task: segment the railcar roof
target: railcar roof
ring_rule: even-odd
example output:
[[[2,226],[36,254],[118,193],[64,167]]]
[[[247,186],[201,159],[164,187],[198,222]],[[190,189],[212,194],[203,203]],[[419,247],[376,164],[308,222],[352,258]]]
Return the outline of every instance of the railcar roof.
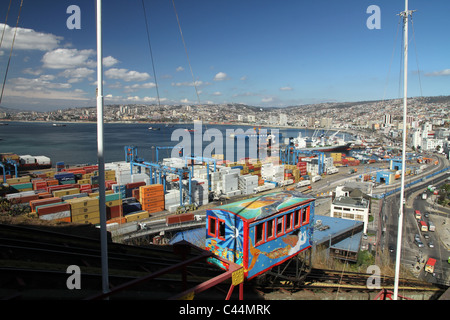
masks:
[[[316,199],[310,196],[294,191],[280,191],[259,196],[223,205],[214,209],[222,210],[226,210],[235,214],[246,220],[260,220],[276,213],[286,208],[294,206],[298,204],[309,202]]]

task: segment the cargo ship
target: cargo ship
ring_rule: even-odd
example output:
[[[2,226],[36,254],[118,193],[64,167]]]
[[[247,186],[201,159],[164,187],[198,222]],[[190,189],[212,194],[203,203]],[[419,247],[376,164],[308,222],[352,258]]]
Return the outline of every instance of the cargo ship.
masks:
[[[18,155],[13,153],[0,153],[0,161],[3,165],[7,164],[12,165],[16,164],[19,171],[23,171],[44,169],[48,169],[52,167],[52,163],[50,158],[45,156]],[[0,168],[1,171],[1,165]]]
[[[296,149],[300,150],[328,152],[346,151],[351,149],[351,142],[347,142],[341,138],[336,138],[336,136],[339,131],[327,138],[322,135],[318,137],[309,138],[305,137],[302,137],[301,133],[299,133],[298,137],[293,138],[289,138],[289,144],[295,146]]]

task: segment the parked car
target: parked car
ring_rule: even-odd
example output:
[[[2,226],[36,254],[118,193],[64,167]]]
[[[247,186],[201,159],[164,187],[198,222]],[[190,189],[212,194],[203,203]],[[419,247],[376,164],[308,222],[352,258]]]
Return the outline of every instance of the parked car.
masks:
[[[428,244],[428,245],[430,248],[434,248],[434,244],[431,240]]]
[[[413,242],[420,248],[424,247],[424,245],[422,241],[421,240],[417,240],[417,239]]]

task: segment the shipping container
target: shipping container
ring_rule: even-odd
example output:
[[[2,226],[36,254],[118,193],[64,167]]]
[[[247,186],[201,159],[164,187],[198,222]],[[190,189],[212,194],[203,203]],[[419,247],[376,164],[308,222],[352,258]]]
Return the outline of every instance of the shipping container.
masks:
[[[182,214],[172,215],[166,217],[166,224],[167,226],[175,224],[179,224],[191,221],[195,220],[194,219],[194,214],[192,213],[186,213]]]
[[[54,197],[50,198],[33,200],[32,199],[29,203],[32,212],[36,212],[36,208],[37,206],[50,204],[61,203],[62,201],[62,199],[58,197]]]
[[[126,218],[126,222],[138,221],[139,220],[145,219],[149,217],[149,212],[148,212],[144,210],[141,211],[126,215],[125,218]]]

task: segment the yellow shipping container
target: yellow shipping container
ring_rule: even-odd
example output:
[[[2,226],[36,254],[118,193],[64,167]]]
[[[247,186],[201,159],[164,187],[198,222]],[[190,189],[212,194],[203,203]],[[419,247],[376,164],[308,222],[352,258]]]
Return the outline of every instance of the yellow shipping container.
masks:
[[[45,172],[46,177],[51,178],[53,178],[55,174],[55,172],[53,171],[49,171]]]
[[[26,176],[24,177],[12,178],[6,179],[6,183],[10,184],[23,183],[29,183],[31,180],[30,176]]]
[[[76,209],[80,208],[96,206],[97,208],[99,204],[99,200],[98,198],[82,197],[83,198],[69,199],[65,200],[65,202],[70,203],[72,209]]]
[[[72,215],[71,220],[72,218],[72,222],[82,222],[87,220],[100,219],[99,212],[97,211],[98,212],[93,212],[76,215]]]
[[[122,199],[117,199],[119,200],[108,201],[105,203],[107,207],[110,207],[122,205]]]
[[[148,211],[139,211],[139,212],[132,214],[126,215],[125,217],[127,222],[135,221],[144,219],[149,217],[149,215]]]
[[[56,197],[61,197],[67,195],[71,195],[80,193],[80,189],[78,188],[69,188],[71,189],[67,189],[57,190],[53,191],[53,196]]]
[[[97,197],[99,196],[99,192],[95,192],[97,193],[93,193],[89,194],[89,197]],[[106,189],[105,194],[111,194],[115,192],[112,190],[107,190]]]
[[[95,218],[83,220],[76,221],[76,223],[85,224],[91,224],[95,225],[100,224],[100,218],[98,217],[99,218]],[[74,222],[73,220],[72,222]]]
[[[96,175],[93,173],[87,173],[82,175],[82,179],[89,179],[94,176]]]
[[[94,213],[99,214],[99,207],[97,206],[89,206],[91,207],[87,207],[71,209],[71,213],[72,217],[81,215]]]
[[[81,185],[84,184],[90,184],[90,179],[81,179],[76,182]]]

